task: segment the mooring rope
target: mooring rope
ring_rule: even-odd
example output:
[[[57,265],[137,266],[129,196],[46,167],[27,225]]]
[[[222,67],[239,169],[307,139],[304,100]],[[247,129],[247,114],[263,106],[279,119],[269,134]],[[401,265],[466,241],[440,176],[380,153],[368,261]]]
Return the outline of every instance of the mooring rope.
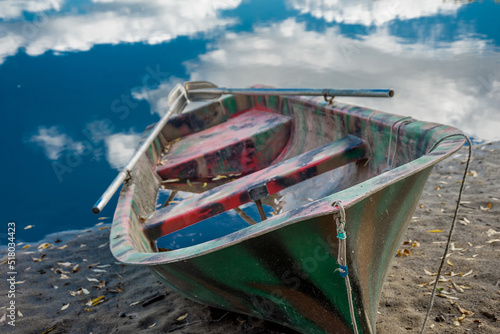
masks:
[[[390,134],[388,149],[387,158],[387,168],[384,169],[383,172],[389,171],[389,170],[393,169],[393,166],[395,158],[398,143],[399,133],[400,129],[403,124],[407,124],[411,122],[412,117],[404,117],[400,119],[399,119],[392,124]],[[398,122],[401,122],[398,127],[396,135],[396,144],[394,150],[392,161],[390,157],[391,155],[392,140],[394,127]]]
[[[339,245],[337,261],[339,265],[338,271],[339,271],[341,277],[345,280],[348,298],[349,307],[352,324],[355,334],[358,334],[357,324],[355,318],[354,307],[352,297],[352,291],[348,274],[348,270],[346,258],[346,240],[347,236],[345,230],[345,210],[340,201],[335,201],[331,206],[338,206],[340,213],[340,217],[333,217],[336,223],[337,231],[337,237],[339,240]]]
[[[448,250],[451,243],[452,235],[455,227],[460,205],[462,195],[466,178],[468,171],[471,158],[472,154],[472,144],[469,138],[465,134],[461,133],[454,133],[443,137],[436,141],[431,148],[427,153],[431,152],[436,148],[439,143],[448,138],[454,136],[460,136],[464,137],[467,141],[469,145],[468,159],[467,160],[464,174],[462,180],[453,219],[447,241],[444,252],[437,274],[432,291],[428,309],[422,326],[419,334],[424,334],[426,324],[430,315],[433,306],[438,283],[445,261]]]

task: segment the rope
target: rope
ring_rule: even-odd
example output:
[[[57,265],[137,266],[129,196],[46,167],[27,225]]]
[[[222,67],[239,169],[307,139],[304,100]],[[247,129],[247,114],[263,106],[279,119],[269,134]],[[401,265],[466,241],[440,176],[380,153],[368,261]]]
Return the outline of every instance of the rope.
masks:
[[[462,195],[466,178],[468,171],[471,158],[472,154],[472,144],[469,138],[465,134],[461,133],[455,133],[453,134],[447,135],[437,141],[436,142],[427,153],[431,152],[436,148],[439,143],[448,138],[454,136],[460,136],[464,137],[467,141],[469,145],[468,159],[467,160],[465,170],[459,192],[457,203],[455,210],[453,219],[444,252],[437,274],[432,291],[428,309],[423,323],[419,334],[424,334],[426,324],[430,315],[433,306],[438,283],[441,272],[445,262],[446,256],[448,252],[449,247],[451,243],[452,235],[455,227],[460,205]]]
[[[391,127],[389,144],[387,156],[387,168],[386,168],[381,172],[385,172],[391,170],[393,167],[394,162],[398,143],[399,133],[400,129],[403,124],[407,124],[411,122],[411,117],[404,117],[394,122]],[[393,155],[392,161],[392,163],[390,158],[391,154],[392,140],[394,126],[400,122],[401,122],[398,127],[396,137],[396,142]]]
[[[338,271],[340,272],[340,276],[345,280],[348,298],[351,320],[354,331],[355,334],[358,334],[357,323],[356,324],[354,309],[352,297],[352,291],[348,274],[348,270],[346,258],[346,240],[347,236],[345,230],[345,211],[340,201],[335,201],[331,206],[338,206],[340,213],[340,220],[338,217],[334,218],[337,228],[337,238],[339,239],[339,243],[338,256],[337,261],[339,265]]]

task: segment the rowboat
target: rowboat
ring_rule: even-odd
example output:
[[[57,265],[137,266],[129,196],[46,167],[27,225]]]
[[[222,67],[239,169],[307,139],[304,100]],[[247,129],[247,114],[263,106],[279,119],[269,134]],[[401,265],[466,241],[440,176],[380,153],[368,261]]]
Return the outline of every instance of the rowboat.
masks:
[[[146,130],[142,144],[128,166],[121,173],[93,209],[97,214],[124,179],[112,224],[110,243],[112,254],[124,264],[148,266],[162,282],[181,295],[203,304],[244,314],[278,323],[303,333],[374,333],[377,308],[383,284],[433,166],[459,149],[465,142],[462,132],[455,128],[342,103],[326,96],[344,94],[340,91],[323,91],[319,94],[258,87],[246,90],[219,90],[203,84],[187,83],[185,88],[177,88],[170,95],[171,109],[161,121]],[[355,95],[368,96],[391,95],[393,91],[375,92],[358,91]],[[294,95],[326,95],[322,97],[300,96]]]

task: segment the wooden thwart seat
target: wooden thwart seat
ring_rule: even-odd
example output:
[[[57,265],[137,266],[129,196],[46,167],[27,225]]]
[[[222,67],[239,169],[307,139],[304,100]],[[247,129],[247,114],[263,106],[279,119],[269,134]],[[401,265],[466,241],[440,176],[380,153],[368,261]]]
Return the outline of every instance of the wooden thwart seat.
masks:
[[[162,159],[161,165],[157,169],[158,175],[163,179],[188,179],[193,182],[200,181],[209,181],[213,178],[233,174],[248,174],[269,166],[279,155],[289,140],[291,128],[291,118],[278,114],[255,110],[249,110],[222,123],[184,137],[179,141],[173,144],[169,151]]]
[[[150,240],[154,240],[218,214],[233,209],[253,200],[276,193],[288,187],[346,164],[365,158],[367,150],[364,141],[360,138],[348,134],[346,137],[279,163],[187,199],[175,206],[163,208],[155,212],[153,216],[143,225],[143,230]]]

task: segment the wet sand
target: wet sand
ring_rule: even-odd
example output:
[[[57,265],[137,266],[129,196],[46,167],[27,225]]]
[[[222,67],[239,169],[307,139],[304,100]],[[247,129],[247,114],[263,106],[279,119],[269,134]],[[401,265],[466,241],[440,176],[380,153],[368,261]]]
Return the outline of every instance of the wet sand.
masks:
[[[16,270],[16,314],[15,327],[10,326],[7,307],[10,300],[5,292],[0,295],[0,331],[8,333],[222,333],[296,333],[284,327],[244,316],[203,306],[183,298],[159,282],[147,268],[124,266],[116,262],[109,250],[109,225],[101,224],[87,230],[48,236],[44,243],[18,246]],[[498,184],[500,165],[500,142],[475,146],[474,153],[451,249],[439,283],[440,295],[436,299],[427,327],[427,333],[500,333],[500,188]],[[430,178],[400,250],[401,257],[396,254],[382,293],[377,320],[377,333],[418,333],[428,306],[431,288],[444,249],[456,202],[467,151],[463,149],[457,154],[436,166]],[[6,263],[1,265],[2,291],[8,292],[9,287],[5,279],[8,269]],[[5,254],[1,254],[2,264],[6,259]]]

